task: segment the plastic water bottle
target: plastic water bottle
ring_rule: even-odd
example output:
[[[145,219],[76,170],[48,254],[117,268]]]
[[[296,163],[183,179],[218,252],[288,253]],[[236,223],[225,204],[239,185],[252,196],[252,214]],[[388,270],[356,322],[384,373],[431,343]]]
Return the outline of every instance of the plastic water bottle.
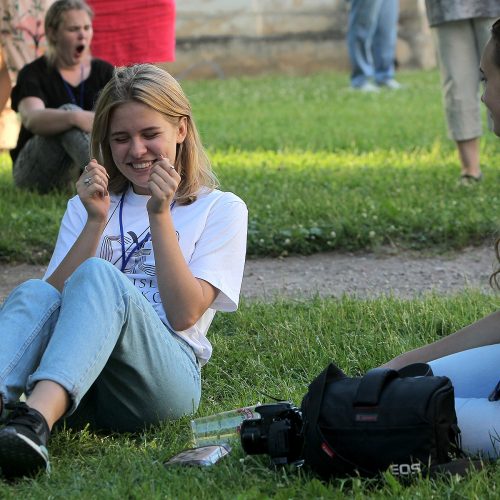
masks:
[[[260,403],[256,405],[241,408],[191,420],[192,440],[194,446],[196,447],[214,444],[230,444],[239,439],[240,428],[243,421],[247,419],[253,419],[260,418],[260,414],[254,410]]]

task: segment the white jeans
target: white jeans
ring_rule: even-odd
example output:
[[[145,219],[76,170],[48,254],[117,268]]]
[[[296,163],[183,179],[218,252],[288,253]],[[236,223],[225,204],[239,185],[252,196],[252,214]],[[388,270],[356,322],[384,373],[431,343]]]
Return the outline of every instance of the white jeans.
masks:
[[[471,454],[481,453],[495,459],[500,457],[500,401],[489,401],[488,397],[500,380],[500,344],[494,344],[464,351],[429,362],[435,375],[443,375],[449,377],[453,384],[455,392],[455,404],[459,426],[462,434],[462,444],[465,451]]]

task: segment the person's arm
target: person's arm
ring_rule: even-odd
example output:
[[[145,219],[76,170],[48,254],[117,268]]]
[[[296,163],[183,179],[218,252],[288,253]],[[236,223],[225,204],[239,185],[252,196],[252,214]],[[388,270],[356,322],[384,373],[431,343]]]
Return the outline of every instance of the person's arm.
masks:
[[[435,342],[402,354],[394,358],[382,366],[389,368],[398,369],[409,364],[417,362],[428,362],[447,355],[477,347],[500,343],[500,310],[446,337]]]
[[[44,102],[39,97],[25,97],[19,103],[18,108],[23,125],[34,134],[46,136],[61,133],[74,127],[79,128],[85,132],[90,132],[92,127],[94,113],[90,111],[80,110],[72,110],[54,109],[46,108]]]
[[[109,194],[107,190],[108,178],[106,170],[93,159],[89,164],[76,184],[78,194],[87,212],[87,220],[81,232],[69,251],[55,270],[46,280],[49,283],[62,292],[64,283],[79,265],[87,259],[94,256],[103,230],[105,226],[110,203]],[[83,180],[92,177],[92,183],[88,185]]]
[[[155,257],[156,272],[159,292],[168,321],[174,330],[183,331],[195,324],[217,297],[218,289],[206,281],[196,278],[191,272],[180,249],[170,210],[170,205],[172,201],[180,179],[179,175],[170,165],[169,160],[161,158],[156,164],[150,177],[149,185],[151,192],[151,197],[148,203],[148,210],[151,234]]]
[[[216,298],[218,290],[209,283],[193,276],[183,256],[178,243],[170,211],[169,210],[163,214],[150,214],[150,226],[155,256],[158,287],[166,315],[170,324],[174,330],[183,331],[195,324]]]
[[[0,49],[0,113],[3,111],[10,96],[11,90],[11,86],[12,88],[10,77],[5,59],[3,54]]]

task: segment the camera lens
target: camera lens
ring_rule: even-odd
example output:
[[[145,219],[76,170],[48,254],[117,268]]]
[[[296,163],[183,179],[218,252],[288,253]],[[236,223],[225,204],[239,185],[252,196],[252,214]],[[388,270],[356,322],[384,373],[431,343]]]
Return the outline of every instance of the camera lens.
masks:
[[[242,422],[240,430],[240,437],[243,450],[248,454],[263,454],[267,452],[267,436],[263,433],[261,428],[262,424],[262,419],[249,419]]]
[[[269,454],[274,465],[282,465],[299,461],[303,443],[302,428],[302,419],[301,412],[289,402],[281,402],[272,404],[262,405],[255,409],[261,415],[261,419],[249,419],[242,422],[240,429],[240,437],[243,450],[248,454]]]

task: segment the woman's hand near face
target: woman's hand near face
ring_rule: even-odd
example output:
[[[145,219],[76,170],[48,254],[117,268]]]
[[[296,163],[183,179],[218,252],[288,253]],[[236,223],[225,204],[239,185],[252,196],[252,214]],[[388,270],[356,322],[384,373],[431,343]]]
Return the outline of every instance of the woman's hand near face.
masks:
[[[151,193],[151,197],[147,204],[147,209],[150,214],[160,214],[165,212],[170,209],[170,205],[174,199],[174,197],[181,179],[169,159],[161,156],[153,165],[149,179],[148,186]]]
[[[78,195],[86,210],[88,215],[87,221],[80,234],[71,248],[57,268],[47,280],[51,284],[61,292],[66,280],[83,261],[95,255],[101,235],[106,224],[110,203],[110,197],[108,193],[108,175],[105,169],[93,158],[86,167],[76,184]]]
[[[167,157],[161,156],[152,166],[149,177],[148,186],[150,193],[150,198],[147,203],[152,243],[155,255],[156,276],[161,299],[170,325],[173,329],[180,332],[194,325],[205,312],[217,295],[218,291],[213,285],[194,276],[188,266],[180,247],[178,237],[170,209],[180,182],[181,177]]]
[[[86,167],[76,184],[78,194],[88,214],[88,219],[100,222],[105,221],[109,210],[110,203],[110,199],[108,191],[108,175],[104,167],[97,163],[96,159],[92,159]]]

